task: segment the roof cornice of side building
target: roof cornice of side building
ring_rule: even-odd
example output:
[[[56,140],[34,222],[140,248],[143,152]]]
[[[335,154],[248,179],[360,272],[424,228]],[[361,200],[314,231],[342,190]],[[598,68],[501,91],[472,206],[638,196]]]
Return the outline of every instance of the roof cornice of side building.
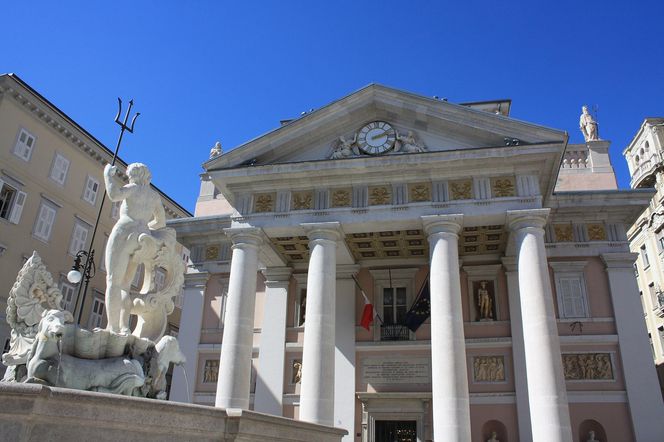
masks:
[[[61,110],[14,73],[0,74],[0,96],[6,96],[10,97],[36,117],[52,128],[69,143],[99,163],[103,166],[111,162],[114,153],[100,141]],[[152,184],[153,188],[169,203],[164,206],[174,217],[190,217],[194,215],[179,204],[156,186]],[[128,178],[124,172],[128,164],[118,156],[116,163],[121,171],[120,178],[126,182]]]
[[[642,123],[637,132],[622,152],[623,156],[625,156],[634,148],[636,143],[640,140],[642,135],[648,125],[649,126],[664,125],[664,117],[645,117]]]

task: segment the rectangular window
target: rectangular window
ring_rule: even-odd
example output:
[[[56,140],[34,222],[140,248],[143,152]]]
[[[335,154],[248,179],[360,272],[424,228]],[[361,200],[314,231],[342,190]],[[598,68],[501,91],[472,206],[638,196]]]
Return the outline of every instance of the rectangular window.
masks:
[[[117,201],[119,202],[113,202],[111,206],[111,219],[114,220],[118,220],[120,215],[120,207],[122,203],[122,201]]]
[[[650,265],[646,247],[646,245],[645,244],[640,247],[640,251],[644,269],[648,268]]]
[[[559,306],[561,306],[560,317],[563,318],[578,318],[587,317],[585,293],[582,279],[578,277],[559,277],[557,280],[557,286],[559,299]]]
[[[89,231],[90,226],[78,220],[75,223],[70,243],[69,250],[69,255],[75,256],[77,252],[86,248],[86,243]]]
[[[19,223],[20,219],[27,195],[25,192],[19,190],[0,179],[0,217],[15,224]]]
[[[93,205],[95,204],[97,195],[99,188],[99,181],[90,176],[88,176],[86,180],[85,186],[82,198],[87,202]]]
[[[60,282],[60,289],[63,295],[62,302],[63,307],[67,310],[73,313],[75,298],[76,290],[76,286],[70,283],[63,277]]]
[[[29,161],[34,147],[35,141],[35,137],[26,130],[21,128],[14,148],[13,153],[25,161]]]
[[[163,289],[165,285],[166,279],[166,273],[164,269],[158,268],[155,272],[155,284],[156,288],[158,291]]]
[[[661,232],[657,235],[658,253],[660,253],[664,252],[664,231],[662,232]]]
[[[136,270],[131,285],[135,288],[140,289],[142,286],[143,281],[143,277],[144,265],[140,264]]]
[[[56,208],[46,201],[42,200],[35,224],[33,235],[44,241],[49,241],[55,219],[56,213]]]
[[[664,354],[664,327],[659,327],[658,329],[658,333],[660,344],[660,346],[662,350],[662,354]]]
[[[390,325],[393,324],[403,324],[408,307],[407,306],[407,302],[406,287],[396,287],[394,288],[383,288],[383,316],[384,324]]]
[[[53,162],[50,174],[50,178],[59,184],[63,185],[66,179],[67,174],[70,163],[70,161],[59,153],[56,153]]]
[[[92,310],[89,317],[88,324],[88,329],[91,330],[102,327],[103,320],[104,316],[104,302],[100,297],[95,297],[93,303]]]

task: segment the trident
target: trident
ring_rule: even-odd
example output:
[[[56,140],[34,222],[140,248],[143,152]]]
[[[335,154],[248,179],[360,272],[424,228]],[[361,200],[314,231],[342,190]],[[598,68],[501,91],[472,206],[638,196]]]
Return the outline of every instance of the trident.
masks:
[[[82,274],[85,279],[85,284],[79,284],[76,305],[80,305],[76,317],[76,323],[80,325],[83,310],[89,282],[90,279],[94,276],[96,268],[94,262],[94,250],[93,245],[107,194],[105,189],[103,194],[90,241],[88,252],[82,250],[77,253],[74,268],[78,271],[80,264],[81,256],[86,258]],[[136,120],[140,114],[138,112],[133,116],[130,127],[127,125],[133,104],[133,99],[130,100],[128,108],[124,117],[124,121],[120,121],[120,117],[122,110],[122,101],[118,96],[118,111],[114,120],[121,128],[111,163],[111,167],[115,165],[118,154],[125,131],[133,133]]]

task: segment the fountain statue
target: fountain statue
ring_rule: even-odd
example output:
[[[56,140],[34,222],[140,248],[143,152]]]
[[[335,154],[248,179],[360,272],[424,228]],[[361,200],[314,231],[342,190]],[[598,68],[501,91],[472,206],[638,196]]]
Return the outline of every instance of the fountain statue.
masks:
[[[105,253],[107,271],[106,303],[107,329],[86,330],[73,323],[73,316],[61,306],[62,295],[36,251],[24,264],[9,294],[7,312],[7,320],[11,328],[10,350],[2,356],[2,361],[8,368],[3,380],[7,382],[23,382],[85,390],[164,399],[166,395],[166,374],[171,363],[182,364],[186,361],[175,337],[165,336],[167,317],[174,309],[173,297],[179,294],[183,284],[185,267],[176,248],[175,230],[165,227],[165,217],[161,198],[150,186],[150,172],[145,164],[133,163],[127,169],[129,184],[115,183],[116,167],[107,166],[104,171],[106,189],[111,201],[121,202],[120,215],[110,235]],[[145,270],[140,292],[130,292],[131,283],[140,264]],[[166,274],[164,284],[156,284],[156,271]],[[137,324],[132,331],[129,326],[131,313],[137,316]]]

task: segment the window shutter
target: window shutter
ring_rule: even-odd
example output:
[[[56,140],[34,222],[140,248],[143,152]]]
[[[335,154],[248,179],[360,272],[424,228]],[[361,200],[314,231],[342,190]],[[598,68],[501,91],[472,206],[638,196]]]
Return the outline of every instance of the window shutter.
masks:
[[[11,223],[18,224],[20,220],[23,208],[24,207],[27,195],[26,192],[21,191],[17,191],[16,197],[10,213],[9,220]]]
[[[560,294],[562,303],[563,311],[560,312],[562,317],[567,318],[585,317],[586,315],[583,294],[582,282],[580,278],[561,278],[559,282]]]

